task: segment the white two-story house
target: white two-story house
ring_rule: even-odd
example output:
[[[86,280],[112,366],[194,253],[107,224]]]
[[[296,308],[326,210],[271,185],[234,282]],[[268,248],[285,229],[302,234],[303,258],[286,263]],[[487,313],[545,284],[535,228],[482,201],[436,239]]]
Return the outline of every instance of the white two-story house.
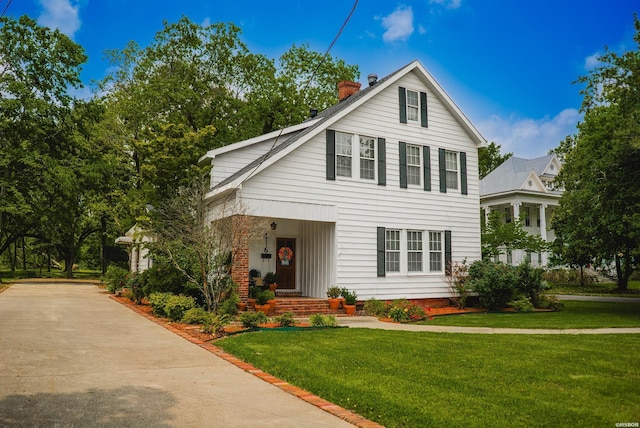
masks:
[[[209,151],[200,161],[211,162],[211,187],[206,199],[212,206],[233,201],[243,208],[242,216],[261,217],[265,222],[264,239],[259,242],[241,241],[234,250],[232,277],[239,284],[241,296],[246,299],[250,269],[278,273],[278,291],[291,290],[308,297],[326,297],[327,288],[335,285],[356,291],[359,299],[423,299],[448,297],[447,266],[453,261],[480,259],[480,209],[477,149],[487,142],[443,89],[417,60],[381,79],[370,74],[368,86],[360,91],[360,83],[342,81],[339,85],[339,103],[311,117],[303,123],[278,131]]]

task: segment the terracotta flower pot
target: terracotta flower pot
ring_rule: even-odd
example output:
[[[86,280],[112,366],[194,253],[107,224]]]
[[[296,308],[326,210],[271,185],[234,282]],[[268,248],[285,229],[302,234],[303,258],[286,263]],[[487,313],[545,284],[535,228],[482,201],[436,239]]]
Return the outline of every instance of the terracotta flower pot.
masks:
[[[351,315],[355,313],[356,305],[351,305],[345,304],[344,306],[345,312],[347,315]]]
[[[271,308],[270,304],[261,305],[257,304],[255,306],[256,311],[260,311],[264,313],[266,315],[268,315]]]
[[[269,284],[269,287],[270,291],[275,292],[278,286],[278,284],[277,283],[276,283]]]
[[[268,303],[270,308],[270,312],[274,312],[275,311],[276,303],[276,299],[271,299],[273,300],[269,300]]]
[[[340,299],[336,298],[329,298],[328,300],[329,308],[330,310],[335,311],[339,310],[340,304]]]
[[[238,301],[237,306],[240,311],[245,311],[247,308],[247,303],[245,302],[239,302]]]

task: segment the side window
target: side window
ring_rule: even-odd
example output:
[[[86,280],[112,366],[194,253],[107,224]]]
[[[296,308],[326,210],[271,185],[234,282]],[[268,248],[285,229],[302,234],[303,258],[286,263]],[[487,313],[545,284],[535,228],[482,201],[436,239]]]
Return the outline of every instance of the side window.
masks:
[[[423,254],[422,231],[407,231],[407,258],[408,266],[407,268],[408,272],[422,272],[423,270],[422,264],[423,260]]]
[[[375,139],[372,137],[359,136],[360,148],[360,178],[364,179],[375,180]]]
[[[457,152],[447,151],[445,153],[446,177],[446,185],[447,189],[458,190],[458,156]]]
[[[421,174],[422,176],[421,167],[421,153],[420,146],[411,145],[407,145],[407,151],[406,155],[407,159],[407,183],[410,185],[415,185],[420,186],[421,182]]]
[[[338,132],[336,132],[336,176],[348,177],[352,177],[352,135]]]
[[[400,230],[386,230],[385,239],[385,270],[388,272],[400,272]]]
[[[407,102],[407,121],[418,122],[419,118],[419,99],[418,92],[410,90],[406,90]]]
[[[442,232],[429,232],[429,270],[433,272],[436,271],[442,271],[443,265],[443,257]]]

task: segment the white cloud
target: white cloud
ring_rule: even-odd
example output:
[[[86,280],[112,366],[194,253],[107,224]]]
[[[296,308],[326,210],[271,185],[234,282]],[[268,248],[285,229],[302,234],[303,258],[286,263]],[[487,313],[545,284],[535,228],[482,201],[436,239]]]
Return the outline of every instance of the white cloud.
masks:
[[[79,6],[72,5],[70,0],[40,0],[40,4],[44,9],[38,19],[38,23],[43,26],[49,27],[53,29],[58,29],[63,33],[73,38],[76,31],[80,28],[81,24],[78,11],[79,11]]]
[[[418,29],[419,34],[426,34],[427,31],[425,27],[421,25],[420,26],[419,24]]]
[[[205,28],[211,25],[211,21],[209,17],[206,17],[201,24],[202,27]]]
[[[584,67],[586,70],[590,70],[602,64],[598,59],[601,55],[598,51],[585,59]]]
[[[411,7],[398,7],[394,12],[387,16],[382,18],[382,25],[386,30],[383,35],[384,42],[406,41],[414,31],[413,22],[413,11]]]
[[[442,5],[449,9],[455,9],[459,8],[461,4],[461,0],[429,0],[430,5],[431,4],[437,4]]]
[[[502,153],[513,152],[516,157],[533,158],[546,155],[550,149],[556,148],[565,137],[576,133],[576,124],[583,118],[577,109],[565,109],[552,118],[546,116],[540,119],[518,119],[512,116],[506,119],[495,115],[475,123],[488,142],[494,142],[501,146]]]

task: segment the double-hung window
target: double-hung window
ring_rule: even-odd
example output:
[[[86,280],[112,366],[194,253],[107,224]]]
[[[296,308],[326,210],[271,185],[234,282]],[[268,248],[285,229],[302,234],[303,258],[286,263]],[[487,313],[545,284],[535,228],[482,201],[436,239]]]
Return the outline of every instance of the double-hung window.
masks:
[[[385,233],[385,268],[386,272],[400,272],[400,230],[387,229]]]
[[[445,154],[446,181],[446,189],[458,189],[458,153],[451,151],[446,151]]]
[[[407,268],[408,272],[423,272],[423,256],[422,231],[411,231],[410,229],[407,233]]]
[[[407,183],[410,185],[421,185],[421,153],[420,146],[412,145],[407,145],[407,151],[406,155],[407,163]]]
[[[407,112],[407,121],[417,122],[420,120],[419,111],[419,97],[418,92],[410,90],[406,90],[406,96],[407,106],[406,104]]]
[[[442,236],[442,232],[437,232],[429,231],[429,270],[433,272],[436,271],[442,271],[443,265],[443,253]]]
[[[353,135],[339,132],[335,132],[336,146],[336,175],[343,177],[352,177],[352,136]]]
[[[360,179],[375,180],[375,140],[373,137],[361,136],[359,137],[360,147]]]

